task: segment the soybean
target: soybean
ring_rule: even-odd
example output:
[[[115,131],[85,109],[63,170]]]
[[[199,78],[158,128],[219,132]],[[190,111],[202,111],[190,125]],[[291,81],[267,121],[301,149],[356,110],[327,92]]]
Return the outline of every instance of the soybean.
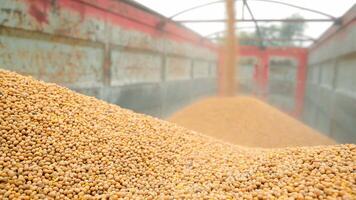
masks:
[[[175,199],[288,199],[355,199],[356,181],[356,144],[272,149],[248,148],[230,144],[158,119],[133,112],[91,97],[79,94],[58,85],[46,83],[0,69],[0,199]]]

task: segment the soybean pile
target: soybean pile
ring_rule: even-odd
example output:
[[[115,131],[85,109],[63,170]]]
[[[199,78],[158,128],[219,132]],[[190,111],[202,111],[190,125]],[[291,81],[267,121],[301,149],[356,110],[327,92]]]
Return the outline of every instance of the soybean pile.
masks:
[[[168,120],[174,123],[176,123],[189,129],[197,131],[225,141],[239,145],[254,147],[274,148],[277,147],[310,146],[336,144],[333,140],[322,134],[308,127],[302,123],[273,107],[256,98],[248,96],[239,96],[235,97],[211,97],[199,100],[191,105],[173,114]]]
[[[11,72],[0,70],[0,199],[155,199],[254,199],[292,198],[297,199],[355,199],[356,145],[351,144],[326,146],[271,149],[250,148],[232,145],[162,120],[130,111],[94,98],[82,95],[56,85],[42,82]]]

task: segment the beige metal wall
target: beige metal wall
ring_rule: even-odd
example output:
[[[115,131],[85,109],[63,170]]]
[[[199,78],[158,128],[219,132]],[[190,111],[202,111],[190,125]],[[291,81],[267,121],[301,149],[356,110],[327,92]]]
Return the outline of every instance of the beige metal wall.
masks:
[[[157,27],[165,19],[158,14],[134,4],[121,1],[109,0],[63,0],[59,1],[43,0],[2,0],[0,6],[0,67],[35,77],[42,80],[56,83],[128,108],[158,116],[163,116],[180,106],[198,97],[215,93],[216,88],[215,77],[216,79],[217,56],[213,45],[193,32],[177,24],[168,21],[165,27]]]

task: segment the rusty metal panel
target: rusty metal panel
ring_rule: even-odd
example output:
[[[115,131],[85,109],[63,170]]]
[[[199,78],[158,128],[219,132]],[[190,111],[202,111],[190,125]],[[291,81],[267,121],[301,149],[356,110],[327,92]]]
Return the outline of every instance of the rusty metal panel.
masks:
[[[83,16],[79,13],[64,9],[61,9],[54,12],[48,12],[48,23],[41,26],[43,31],[50,34],[59,35],[80,39],[93,41],[106,43],[109,37],[109,33],[107,25],[105,21],[95,18],[91,17],[87,17],[83,18]]]
[[[21,73],[28,74],[45,81],[53,82],[65,85],[73,85],[86,87],[90,87],[100,85],[102,80],[102,73],[103,53],[101,48],[78,46],[60,43],[30,39],[7,36],[2,35],[0,38],[0,67]]]
[[[144,33],[132,30],[126,30],[118,26],[114,26],[110,24],[107,25],[109,32],[110,30],[109,34],[110,36],[109,41],[111,44],[118,45],[131,48],[135,48],[144,50],[159,51],[163,51],[163,44],[161,44],[165,41],[160,38],[154,38]]]
[[[2,0],[0,7],[0,22],[3,26],[33,31],[39,31],[45,33],[63,36],[94,41],[104,41],[108,38],[105,21],[97,19],[93,17],[85,17],[80,13],[67,9],[61,9],[48,3],[51,1],[28,1],[28,3],[22,0]]]
[[[205,78],[210,76],[209,71],[209,61],[203,60],[194,60],[193,65],[193,78]]]
[[[169,57],[166,60],[166,79],[169,80],[184,80],[191,79],[191,60],[187,59],[188,58]]]
[[[26,44],[17,44],[17,46],[26,45],[33,46],[39,50],[59,46],[58,49],[70,49],[69,46],[77,44],[95,44],[97,46],[111,46],[128,48],[132,50],[142,50],[163,55],[168,55],[193,58],[208,59],[213,62],[217,60],[217,55],[213,50],[197,44],[193,44],[186,41],[176,41],[166,35],[152,35],[145,32],[134,29],[127,28],[122,21],[118,20],[118,17],[96,8],[83,5],[77,2],[66,1],[47,1],[3,0],[0,6],[0,21],[4,30],[16,30],[20,33],[16,36],[18,42],[20,38],[32,38],[37,40],[25,39]],[[146,81],[157,81],[156,73],[143,78],[141,70],[131,71],[129,76],[124,75],[120,75],[121,80],[117,80],[119,77],[116,67],[124,62],[129,65],[127,62],[140,62],[141,59],[148,60],[137,54],[121,55],[120,61],[116,59],[117,55],[113,53],[112,59],[114,69],[108,69],[108,73],[112,71],[114,80],[111,82],[115,84],[131,83]],[[15,69],[28,74],[48,80],[52,80],[59,83],[68,83],[73,84],[78,80],[84,84],[88,81],[68,77],[61,80],[60,76],[50,75],[51,73],[42,73],[43,70],[39,70],[26,64],[21,64],[23,69]],[[168,71],[173,80],[190,78],[182,60],[183,66],[176,66],[175,62],[182,62],[173,60],[171,68],[169,65]],[[85,67],[91,62],[92,58],[100,56],[100,59],[95,59],[103,63],[107,63],[112,53],[100,51],[100,54],[95,56],[89,56],[84,66],[79,66],[78,70]],[[148,65],[146,70],[152,70],[150,63],[153,59],[156,66],[159,66],[157,58],[149,58],[147,63],[141,62],[139,68],[143,68]],[[12,60],[7,59],[1,62],[13,63],[28,62],[28,60],[12,56]],[[57,37],[71,42],[64,44],[55,44]],[[100,74],[100,81],[110,80],[110,73],[104,75]],[[41,64],[50,70],[52,61],[43,61]],[[97,69],[98,63],[92,63],[97,73],[102,73],[103,69]],[[15,56],[21,49],[14,49],[11,50]],[[128,56],[125,60],[134,60],[132,61],[122,61],[123,55]],[[54,74],[56,70],[61,73],[66,73],[58,69],[52,69]],[[77,66],[84,61],[77,61]],[[42,41],[37,45],[34,41]],[[91,71],[91,69],[83,69],[85,74],[85,70]],[[215,69],[210,69],[210,72],[215,71]],[[133,80],[128,80],[128,77],[133,78]],[[129,22],[130,25],[135,22]],[[138,56],[137,60],[134,55]],[[12,67],[16,68],[17,64]],[[9,41],[6,45],[10,45]],[[106,56],[102,56],[105,52]],[[75,51],[76,46],[72,51]]]
[[[166,45],[165,50],[172,54],[185,56],[187,57],[196,58],[213,60],[217,60],[217,57],[215,52],[213,52],[209,49],[199,47],[195,45],[192,45],[188,43],[182,43],[184,42],[178,43],[174,41],[168,41],[164,43]]]
[[[157,54],[146,53],[140,52],[129,52],[113,50],[111,54],[111,64],[112,62],[111,71],[111,85],[123,85],[136,83],[159,82],[161,77],[161,69],[162,61],[161,57]]]
[[[109,41],[112,44],[123,46],[125,47],[164,53],[164,54],[184,56],[187,57],[205,59],[213,60],[217,60],[217,56],[216,53],[209,49],[208,49],[187,43],[173,41],[163,37],[153,37],[144,33],[132,30],[122,28],[111,24],[107,24],[107,29],[110,33]]]
[[[216,53],[208,48],[187,42],[180,41],[178,42],[173,40],[162,33],[162,35],[154,36],[138,30],[127,28],[124,26],[126,22],[120,21],[119,17],[108,12],[104,12],[99,9],[82,5],[78,2],[62,1],[56,1],[54,4],[49,1],[42,1],[36,0],[32,1],[16,0],[2,0],[0,7],[0,22],[2,26],[27,30],[32,31],[37,31],[53,35],[61,36],[104,43],[109,43],[122,46],[141,49],[163,52],[170,54],[202,58],[210,58],[216,60]],[[127,23],[132,24],[135,22],[128,22]],[[77,9],[70,8],[71,6]]]
[[[1,1],[0,12],[0,22],[2,26],[12,27],[16,28],[20,28],[30,30],[28,29],[33,29],[37,26],[35,25],[35,21],[30,18],[27,12],[27,6],[23,1],[17,0],[3,0]]]

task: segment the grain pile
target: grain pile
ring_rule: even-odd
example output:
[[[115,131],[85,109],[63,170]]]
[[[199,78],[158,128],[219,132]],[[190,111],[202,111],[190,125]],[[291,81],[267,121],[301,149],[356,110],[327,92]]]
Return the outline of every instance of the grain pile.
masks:
[[[351,199],[355,197],[356,145],[345,145],[276,149],[254,149],[230,145],[170,123],[147,116],[135,113],[90,97],[84,96],[53,84],[47,84],[0,69],[0,199],[95,199],[100,198],[120,199],[176,199],[181,198],[246,199],[258,198],[265,199],[294,197],[296,199],[328,198]]]
[[[264,147],[271,148],[276,147],[299,146],[310,146],[328,144],[334,144],[334,141],[306,126],[300,122],[287,115],[267,104],[253,97],[241,96],[237,97],[213,97],[204,99],[197,102],[172,115],[168,120],[188,128],[235,144],[253,147]]]

